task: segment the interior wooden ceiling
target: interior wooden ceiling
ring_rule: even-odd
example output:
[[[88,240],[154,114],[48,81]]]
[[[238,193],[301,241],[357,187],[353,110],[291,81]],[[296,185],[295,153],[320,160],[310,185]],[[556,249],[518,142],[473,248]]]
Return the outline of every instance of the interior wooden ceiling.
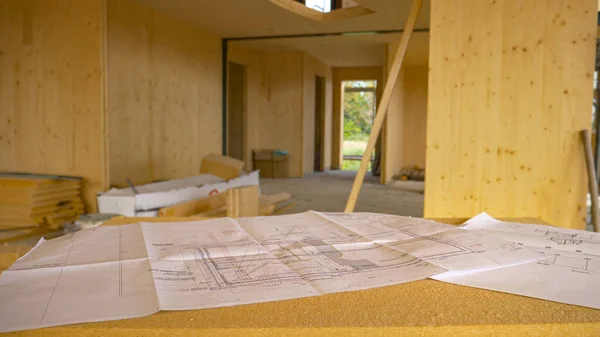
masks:
[[[230,43],[239,44],[256,50],[280,50],[291,49],[304,52],[331,66],[338,67],[355,67],[382,66],[384,62],[386,44],[400,41],[400,33],[393,34],[366,35],[360,36],[335,36],[282,39],[234,41]],[[405,58],[405,65],[428,65],[429,33],[413,33]]]
[[[301,35],[328,33],[397,30],[403,29],[412,1],[408,0],[354,0],[359,4],[374,11],[372,14],[336,21],[319,22],[296,14],[280,7],[267,0],[137,0],[140,2],[170,15],[181,19],[221,37],[228,38]],[[380,34],[378,35],[364,35],[288,38],[265,40],[239,41],[235,42],[259,49],[280,49],[285,48],[303,51],[332,66],[340,67],[349,66],[383,66],[385,44],[398,41],[401,34]],[[428,52],[428,33],[415,33],[406,55],[406,64],[427,64]],[[416,28],[429,28],[430,2],[425,0],[416,24]]]
[[[243,37],[272,36],[340,32],[385,30],[403,29],[412,1],[408,0],[354,0],[359,4],[375,12],[372,14],[336,21],[319,22],[299,15],[278,6],[267,0],[138,0],[140,2],[184,20],[224,38]],[[429,28],[429,1],[424,1],[423,6],[416,25],[417,28]]]

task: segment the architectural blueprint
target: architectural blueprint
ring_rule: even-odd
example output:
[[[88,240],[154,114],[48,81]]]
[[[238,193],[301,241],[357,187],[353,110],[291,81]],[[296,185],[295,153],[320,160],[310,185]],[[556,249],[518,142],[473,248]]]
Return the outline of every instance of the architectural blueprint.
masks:
[[[375,243],[387,246],[396,250],[402,251],[451,271],[456,271],[496,267],[536,260],[540,258],[539,253],[534,253],[515,244],[453,226],[419,218],[408,218],[382,214],[368,213],[349,214],[345,213],[325,213],[323,215]]]
[[[514,243],[426,220],[376,214],[349,214],[308,212],[294,215],[170,223],[142,223],[123,226],[103,226],[78,232],[56,239],[41,242],[0,276],[0,331],[11,331],[57,325],[145,316],[161,310],[180,310],[210,308],[288,299],[397,284],[426,278],[449,271],[464,272],[537,260],[538,254]]]
[[[472,232],[480,231],[486,235],[500,238],[537,251],[545,256],[542,260],[501,268],[492,268],[485,270],[477,270],[471,273],[459,272],[448,272],[432,277],[442,281],[512,293],[566,303],[596,308],[600,309],[600,237],[597,233],[539,225],[512,223],[499,221],[484,213],[468,221],[464,227]]]

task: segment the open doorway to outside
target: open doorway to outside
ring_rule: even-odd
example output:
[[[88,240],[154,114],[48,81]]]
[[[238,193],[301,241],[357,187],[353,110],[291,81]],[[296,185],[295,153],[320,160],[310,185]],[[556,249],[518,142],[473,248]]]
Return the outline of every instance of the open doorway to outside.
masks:
[[[357,81],[342,81],[343,113],[343,135],[342,152],[343,156],[342,165],[342,170],[357,171],[366,147],[375,116],[377,99],[376,95],[377,81],[373,80],[361,80]],[[373,154],[369,166],[369,171],[373,167],[374,159]]]
[[[325,77],[315,76],[315,119],[314,124],[315,128],[314,137],[314,171],[319,172],[324,170],[325,135],[324,133],[325,115]]]
[[[245,161],[245,155],[246,151],[245,146],[246,112],[246,98],[245,87],[246,79],[245,68],[243,65],[232,62],[228,62],[228,73],[227,116],[227,155],[240,160]]]

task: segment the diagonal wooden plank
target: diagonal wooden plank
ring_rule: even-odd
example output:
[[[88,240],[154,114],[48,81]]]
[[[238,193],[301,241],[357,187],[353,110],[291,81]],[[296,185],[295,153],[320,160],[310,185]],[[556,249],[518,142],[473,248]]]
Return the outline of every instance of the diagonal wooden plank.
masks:
[[[353,184],[352,189],[344,212],[353,212],[370,160],[374,148],[385,118],[393,90],[397,80],[404,58],[408,46],[413,32],[418,15],[422,6],[422,0],[413,0],[412,7],[401,38],[400,43],[385,85],[381,100],[377,109],[376,115],[365,151],[362,158],[361,163]]]

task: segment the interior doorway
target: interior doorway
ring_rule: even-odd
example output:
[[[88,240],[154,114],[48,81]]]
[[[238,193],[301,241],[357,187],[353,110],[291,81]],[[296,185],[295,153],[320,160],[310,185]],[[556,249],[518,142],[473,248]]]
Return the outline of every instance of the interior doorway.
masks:
[[[324,133],[325,115],[325,77],[315,76],[315,119],[314,123],[315,127],[314,138],[314,171],[319,172],[324,170],[325,135]]]
[[[343,135],[342,150],[342,170],[357,171],[360,165],[360,162],[365,151],[371,129],[375,118],[377,97],[376,93],[377,89],[377,80],[357,80],[355,81],[342,81]],[[374,163],[374,155],[375,151],[373,151],[368,169],[371,170]]]
[[[245,91],[246,75],[245,66],[229,61],[227,75],[228,73],[227,114],[227,155],[234,158],[244,161],[246,152],[245,146],[246,112],[246,95]]]

